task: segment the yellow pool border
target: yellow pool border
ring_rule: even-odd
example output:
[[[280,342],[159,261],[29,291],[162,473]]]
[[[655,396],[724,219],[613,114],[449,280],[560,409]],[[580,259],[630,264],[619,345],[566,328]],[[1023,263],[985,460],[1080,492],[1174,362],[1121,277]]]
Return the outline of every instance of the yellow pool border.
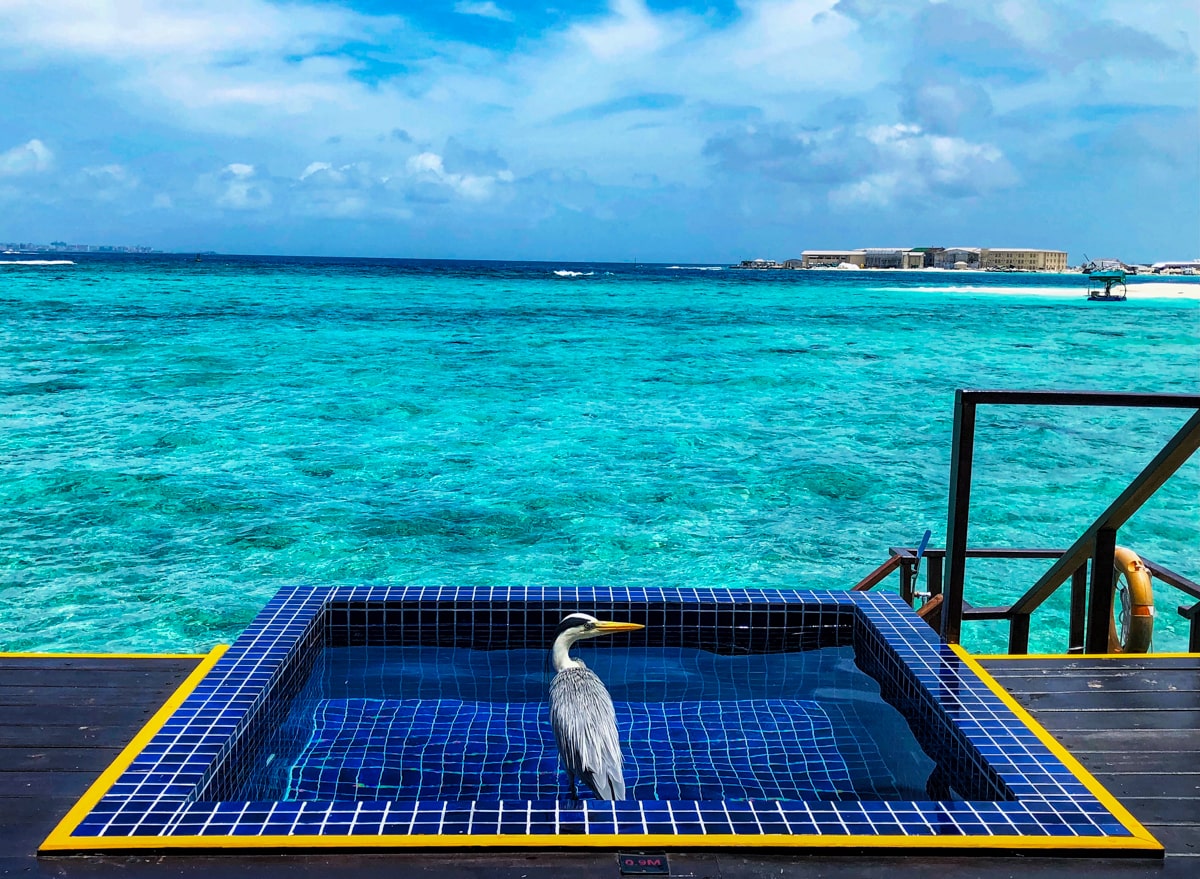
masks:
[[[79,847],[70,845],[71,835],[81,822],[100,801],[112,785],[196,687],[228,649],[228,645],[218,644],[209,653],[196,655],[164,654],[73,654],[74,658],[136,659],[161,658],[194,658],[200,660],[192,671],[97,779],[66,814],[39,847],[38,851],[68,851]],[[72,656],[67,654],[50,654],[54,656]]]
[[[158,836],[114,838],[94,837],[48,839],[38,851],[38,855],[143,852],[209,853],[230,854],[247,851],[302,854],[319,850],[349,852],[382,850],[401,851],[466,850],[495,852],[525,850],[555,852],[588,849],[620,850],[654,848],[668,851],[689,850],[750,849],[766,853],[783,850],[839,853],[869,849],[876,853],[937,853],[947,855],[1020,855],[1035,854],[1068,856],[1133,857],[1142,853],[1161,857],[1164,848],[1151,836],[1147,840],[1109,837],[1035,837],[1014,835],[948,836],[776,834],[637,834],[460,835],[218,836]]]
[[[1200,659],[1200,653],[1180,652],[1166,652],[1164,653],[1118,653],[1090,654],[1084,653],[1070,654],[1060,653],[1010,654],[1005,653],[991,654],[967,654],[974,659],[980,661],[1021,660],[1048,660],[1065,661],[1088,660],[1128,660],[1151,659]]]
[[[1015,835],[945,836],[783,834],[692,834],[688,835],[632,834],[363,835],[215,836],[76,837],[72,834],[112,785],[229,648],[220,644],[207,654],[74,654],[86,658],[194,658],[202,660],[64,817],[38,848],[38,855],[120,852],[177,851],[232,853],[240,851],[302,852],[313,851],[485,849],[498,851],[535,849],[547,851],[652,847],[668,850],[746,848],[761,850],[858,850],[979,854],[1024,854],[1164,856],[1165,848],[1118,800],[1018,703],[977,661],[993,656],[973,656],[957,644],[950,648],[1130,833],[1132,837],[1028,836]],[[1199,654],[1157,654],[1195,657]],[[1076,658],[1059,654],[1056,659]],[[7,654],[34,657],[38,654]]]
[[[180,660],[187,659],[202,660],[211,654],[208,653],[144,653],[134,652],[126,653],[94,652],[6,652],[0,651],[0,659],[89,659],[112,660]]]

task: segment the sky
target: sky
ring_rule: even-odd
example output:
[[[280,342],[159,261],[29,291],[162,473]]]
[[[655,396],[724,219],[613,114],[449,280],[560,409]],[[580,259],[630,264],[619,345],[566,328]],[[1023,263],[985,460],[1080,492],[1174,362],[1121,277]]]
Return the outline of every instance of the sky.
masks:
[[[1200,258],[1200,6],[1192,0],[692,0],[424,0],[420,2],[269,0],[0,0],[0,241],[139,244],[166,250],[430,258],[726,263],[747,258],[791,259],[805,249],[902,246],[1038,247],[1136,262]]]

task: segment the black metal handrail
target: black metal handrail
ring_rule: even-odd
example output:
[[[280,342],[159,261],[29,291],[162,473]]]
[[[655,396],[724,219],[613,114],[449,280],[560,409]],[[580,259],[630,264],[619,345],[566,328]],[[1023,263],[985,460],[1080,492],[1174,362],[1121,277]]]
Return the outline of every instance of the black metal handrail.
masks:
[[[941,595],[943,563],[946,553],[944,548],[927,548],[924,553],[926,591],[920,592],[915,589],[916,547],[890,547],[888,560],[853,587],[853,591],[864,591],[881,584],[891,575],[898,572],[902,599],[915,606],[916,599]],[[1178,606],[1178,614],[1189,621],[1189,652],[1200,652],[1200,584],[1143,557],[1143,562],[1156,580],[1175,589],[1196,600],[1195,604]],[[1070,610],[1067,653],[1084,653],[1087,591],[1087,563],[1072,573]],[[974,606],[964,600],[962,615],[964,621],[993,620],[1002,619],[1010,622],[1009,653],[1019,655],[1028,651],[1028,626],[1014,625],[1014,605],[988,606]],[[1067,550],[1040,548],[976,548],[967,550],[966,557],[977,559],[1059,559]]]
[[[940,633],[947,643],[959,643],[963,619],[1007,619],[1010,624],[1009,653],[1027,653],[1030,615],[1068,579],[1072,581],[1072,611],[1069,647],[1099,653],[1106,652],[1115,587],[1114,557],[1117,531],[1159,489],[1200,446],[1200,395],[960,389],[956,391],[946,541],[945,550],[926,550],[929,595],[941,595]],[[976,410],[979,405],[1085,406],[1140,408],[1180,408],[1197,410],[1135,479],[1070,548],[1063,550],[968,550],[967,542]],[[965,562],[968,557],[1017,558],[1056,558],[1055,564],[1011,607],[971,609],[964,599]],[[897,567],[901,572],[901,592],[911,604],[914,550],[894,549],[895,566],[884,572],[887,563],[854,588],[870,588]],[[1158,565],[1147,565],[1156,577],[1198,599],[1200,586]],[[1179,610],[1190,621],[1189,650],[1200,651],[1200,603]],[[1090,588],[1087,573],[1087,561],[1091,561]]]

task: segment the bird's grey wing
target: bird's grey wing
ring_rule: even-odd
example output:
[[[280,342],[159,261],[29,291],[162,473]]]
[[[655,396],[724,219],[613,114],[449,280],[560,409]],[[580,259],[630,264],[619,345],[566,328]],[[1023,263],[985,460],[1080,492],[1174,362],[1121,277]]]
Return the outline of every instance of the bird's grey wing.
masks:
[[[557,675],[550,689],[551,721],[562,760],[569,772],[581,778],[603,799],[623,799],[625,795],[622,767],[622,758],[616,725],[615,712],[610,697],[599,678],[588,669],[567,669]]]

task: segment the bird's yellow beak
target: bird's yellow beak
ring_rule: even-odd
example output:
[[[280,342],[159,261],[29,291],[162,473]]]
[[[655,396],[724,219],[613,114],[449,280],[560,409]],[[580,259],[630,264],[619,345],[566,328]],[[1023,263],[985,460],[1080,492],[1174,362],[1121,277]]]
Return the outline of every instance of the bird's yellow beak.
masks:
[[[645,625],[626,622],[596,621],[595,628],[599,631],[606,634],[627,631],[633,631],[645,628]]]

